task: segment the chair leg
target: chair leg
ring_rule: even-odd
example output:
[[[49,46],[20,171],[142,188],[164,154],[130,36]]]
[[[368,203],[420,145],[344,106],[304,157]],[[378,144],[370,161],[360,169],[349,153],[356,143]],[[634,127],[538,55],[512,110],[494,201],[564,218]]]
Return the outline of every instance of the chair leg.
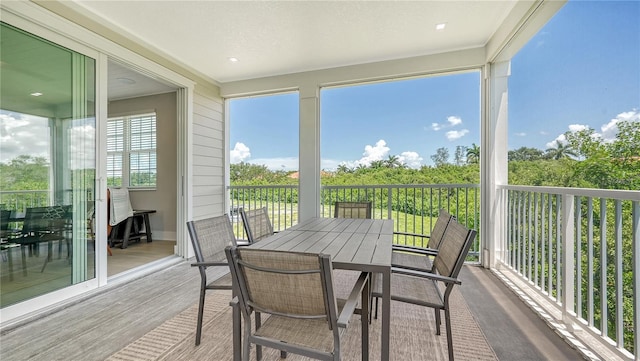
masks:
[[[379,297],[376,297],[375,300],[375,314],[374,318],[377,319],[378,319],[378,307]]]
[[[255,327],[257,331],[261,326],[261,315],[259,312],[255,312]],[[259,361],[262,359],[262,346],[257,344],[256,345],[256,359]]]
[[[199,305],[197,324],[196,336],[195,345],[197,346],[200,344],[201,340],[201,336],[203,317],[205,298],[206,292],[206,288],[201,286]]]
[[[444,309],[445,313],[445,317],[446,329],[447,336],[448,352],[449,360],[452,361],[454,360],[453,348],[452,337],[452,331],[451,326],[450,313],[448,307]]]
[[[23,270],[23,275],[26,276],[27,276],[26,258],[25,247],[29,247],[31,245],[24,246],[26,245],[21,245],[22,266]]]
[[[249,335],[251,331],[251,321],[250,317],[246,317],[245,319],[244,326],[244,333],[242,343],[243,352],[242,353],[242,360],[245,361],[249,361],[250,357],[250,348]],[[256,354],[256,359],[260,361],[261,353],[260,355]]]
[[[441,333],[440,329],[441,325],[441,318],[440,309],[436,308],[434,308],[436,323],[436,335],[440,335]]]
[[[240,361],[242,357],[241,344],[242,337],[241,314],[240,308],[237,297],[234,297],[232,301],[231,300],[233,323],[233,361]]]

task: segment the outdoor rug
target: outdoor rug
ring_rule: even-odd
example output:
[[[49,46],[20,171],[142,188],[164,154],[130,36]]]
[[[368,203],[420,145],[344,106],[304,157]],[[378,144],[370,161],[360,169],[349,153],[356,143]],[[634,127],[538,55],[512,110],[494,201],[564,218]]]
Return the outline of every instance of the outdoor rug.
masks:
[[[179,360],[232,360],[232,326],[230,300],[231,296],[230,291],[214,291],[207,294],[201,346],[194,345],[197,314],[197,304],[189,308],[109,357],[108,361]],[[447,360],[447,344],[443,313],[443,322],[440,336],[436,335],[434,313],[433,309],[392,301],[390,353],[391,360],[403,361],[410,360]],[[459,291],[455,289],[451,298],[454,352],[456,360],[497,360],[496,356],[467,306]],[[361,360],[360,339],[360,318],[355,314],[343,338],[341,347],[343,360]],[[381,320],[374,320],[370,326],[370,360],[379,360]],[[263,347],[263,360],[280,360],[279,351]],[[286,360],[293,361],[309,359],[293,354],[288,354]],[[255,360],[255,348],[252,347],[251,359]]]

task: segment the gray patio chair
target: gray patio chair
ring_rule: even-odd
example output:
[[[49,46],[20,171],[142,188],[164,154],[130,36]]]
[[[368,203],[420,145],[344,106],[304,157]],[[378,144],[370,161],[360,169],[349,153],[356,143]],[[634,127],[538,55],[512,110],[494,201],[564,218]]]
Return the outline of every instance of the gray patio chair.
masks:
[[[438,217],[434,226],[429,235],[400,232],[394,232],[395,235],[400,235],[409,237],[428,238],[427,248],[397,244],[392,244],[392,266],[405,268],[428,272],[432,272],[433,264],[432,260],[437,254],[446,229],[449,223],[456,218],[451,215],[444,209],[440,209]],[[378,310],[379,298],[375,296],[374,316],[377,320],[378,314]],[[373,278],[379,277],[379,275],[374,275]]]
[[[256,344],[257,360],[261,359],[261,347],[265,346],[321,360],[340,360],[340,339],[353,313],[355,313],[359,297],[367,297],[369,290],[368,273],[362,273],[340,312],[333,287],[331,259],[330,255],[268,250],[243,247],[227,247],[226,252],[232,275],[239,288],[238,297],[244,320],[243,359],[249,360],[250,344]],[[369,353],[364,348],[368,346],[368,324],[363,316],[363,358]],[[255,310],[256,330],[251,329],[251,317]],[[263,323],[258,320],[260,313],[265,313],[270,315]]]
[[[201,341],[201,336],[203,316],[206,291],[211,290],[232,290],[232,279],[229,273],[211,282],[208,282],[206,270],[210,267],[223,267],[228,270],[228,265],[224,251],[225,247],[231,245],[235,245],[236,240],[229,217],[226,214],[221,216],[208,218],[200,220],[187,222],[187,226],[195,254],[196,262],[190,265],[199,269],[201,281],[196,335],[195,346],[199,345]]]
[[[243,222],[243,226],[247,235],[248,243],[251,244],[274,234],[273,226],[269,218],[268,212],[266,207],[245,211],[244,208],[240,208],[239,211]]]
[[[395,235],[405,236],[411,238],[424,238],[428,239],[427,248],[408,245],[394,244],[392,247],[393,251],[392,256],[392,266],[410,268],[425,271],[432,271],[432,259],[437,253],[447,227],[451,220],[456,219],[444,209],[440,209],[438,217],[429,235],[400,232],[394,232]]]
[[[372,202],[335,202],[334,214],[334,218],[363,218],[372,219]]]
[[[436,324],[436,334],[440,335],[441,316],[439,311],[444,310],[447,336],[449,360],[454,360],[449,302],[454,286],[461,284],[458,275],[463,265],[471,245],[476,237],[476,231],[468,229],[453,219],[447,227],[438,253],[435,257],[433,263],[433,273],[404,268],[393,267],[391,279],[391,299],[397,301],[434,308]],[[382,283],[379,277],[373,280],[372,295],[376,297],[382,297]]]

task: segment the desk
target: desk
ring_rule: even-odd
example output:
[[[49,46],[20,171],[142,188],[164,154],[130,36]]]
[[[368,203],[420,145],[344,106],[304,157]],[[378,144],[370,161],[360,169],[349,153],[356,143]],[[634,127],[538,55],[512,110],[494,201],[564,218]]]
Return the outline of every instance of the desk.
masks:
[[[149,214],[157,212],[155,210],[133,210],[133,216],[126,219],[113,227],[109,236],[109,246],[113,247],[115,243],[122,242],[121,248],[127,248],[129,241],[134,240],[140,241],[142,237],[146,238],[147,242],[152,242],[152,234],[149,219]],[[121,236],[121,240],[118,238]]]
[[[390,295],[391,261],[393,233],[393,220],[352,219],[338,218],[313,218],[281,231],[250,246],[256,248],[276,250],[331,254],[333,268],[368,272],[381,274],[383,281],[381,361],[389,361],[390,313]]]

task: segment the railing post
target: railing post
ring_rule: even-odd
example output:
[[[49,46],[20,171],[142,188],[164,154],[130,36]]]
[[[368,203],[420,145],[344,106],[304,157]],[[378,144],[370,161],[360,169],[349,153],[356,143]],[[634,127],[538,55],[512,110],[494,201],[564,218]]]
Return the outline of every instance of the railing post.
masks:
[[[393,201],[392,192],[393,191],[391,186],[389,186],[388,189],[387,211],[388,215],[387,214],[388,219],[392,219],[392,199]],[[396,227],[397,229],[397,226]]]
[[[562,264],[562,318],[568,331],[574,331],[573,321],[571,316],[575,314],[574,305],[575,271],[575,256],[574,221],[575,223],[574,212],[575,196],[570,194],[565,194],[562,198]]]
[[[632,204],[632,224],[633,228],[632,233],[633,255],[633,284],[634,282],[633,291],[633,305],[634,303],[633,312],[634,348],[635,360],[640,360],[640,276],[637,272],[640,272],[640,202],[634,201]]]

